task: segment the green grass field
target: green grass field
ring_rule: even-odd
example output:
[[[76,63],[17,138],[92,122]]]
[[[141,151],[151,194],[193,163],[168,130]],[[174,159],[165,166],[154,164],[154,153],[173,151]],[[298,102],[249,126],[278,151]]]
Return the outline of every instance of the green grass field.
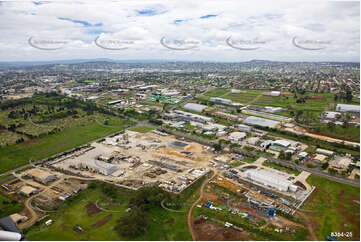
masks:
[[[312,175],[306,181],[311,185],[316,186],[316,189],[309,199],[301,209],[309,212],[303,212],[311,219],[319,240],[325,240],[328,235],[332,232],[352,232],[352,238],[343,237],[337,239],[342,240],[353,240],[358,241],[360,238],[360,207],[359,203],[360,199],[360,188],[340,183],[316,176]]]
[[[88,142],[111,134],[124,129],[128,126],[124,126],[124,128],[118,127],[103,127],[94,122],[88,122],[81,125],[65,129],[57,133],[26,141],[22,143],[0,147],[0,172],[4,172],[25,164],[29,162],[29,159],[36,160],[40,160],[53,155],[73,148]]]
[[[114,187],[122,202],[120,212],[114,213],[102,211],[92,216],[87,215],[86,205],[99,199],[103,201],[107,201],[105,195],[100,188],[100,183],[97,183],[97,187],[93,189],[88,188],[72,200],[67,201],[60,206],[58,212],[26,230],[25,235],[29,240],[88,240],[159,240],[192,240],[191,235],[188,229],[186,212],[182,213],[170,212],[164,209],[159,205],[150,207],[148,212],[149,222],[147,231],[143,234],[137,237],[131,238],[126,238],[121,236],[113,229],[116,224],[118,219],[125,213],[125,209],[134,191],[129,190],[117,187]],[[181,193],[182,200],[184,203],[178,210],[187,212],[191,204],[199,195],[199,187],[206,177],[203,177],[190,187]],[[103,225],[97,227],[93,225],[108,215],[112,215],[111,219]],[[80,225],[86,232],[80,233],[73,230],[74,225]],[[44,222],[49,219],[53,219],[54,223],[50,226],[44,226]]]
[[[146,133],[155,129],[150,127],[144,126],[139,126],[135,127],[128,130],[133,131],[141,133]]]
[[[296,170],[286,167],[281,166],[276,164],[270,163],[265,162],[264,164],[263,162],[263,166],[274,168],[285,172],[288,173],[296,175],[296,176],[300,174],[300,172]]]
[[[21,211],[24,209],[24,205],[17,202],[1,194],[0,195],[0,218],[2,218]]]
[[[229,90],[224,88],[218,88],[214,89],[204,94],[205,96],[212,97],[218,97],[223,95],[227,93],[228,91],[229,93]]]

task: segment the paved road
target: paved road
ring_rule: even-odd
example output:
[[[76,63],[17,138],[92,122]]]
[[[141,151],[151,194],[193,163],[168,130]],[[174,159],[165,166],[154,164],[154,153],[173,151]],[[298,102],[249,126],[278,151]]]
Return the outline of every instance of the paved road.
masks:
[[[293,167],[294,168],[301,171],[306,171],[313,174],[333,180],[339,182],[355,186],[360,187],[360,182],[356,180],[351,179],[339,176],[332,175],[318,170],[319,169],[310,168],[288,162],[268,156],[251,151],[246,150],[238,148],[235,148],[235,150],[245,154],[249,153],[250,154],[257,156],[263,157],[274,162],[281,164],[285,166]],[[183,137],[196,142],[203,143],[201,144],[212,146],[216,142],[208,140],[201,137],[195,136],[177,131],[165,129],[162,129],[177,136]],[[139,122],[142,126],[146,126],[159,129],[159,126],[152,125],[148,123],[143,121],[143,122],[139,121]]]
[[[301,171],[306,171],[316,175],[330,179],[339,182],[355,186],[360,187],[360,181],[350,179],[343,177],[332,175],[315,169],[302,166],[292,163],[281,160],[268,156],[251,151],[245,150],[239,148],[235,148],[235,150],[245,154],[249,153],[254,155],[263,157],[277,163],[294,168]],[[140,121],[130,117],[126,117],[127,119],[138,123],[137,126],[145,126],[150,127],[156,129],[160,129],[177,136],[183,137],[190,140],[206,145],[211,146],[217,143],[197,136],[189,134],[163,128],[157,125],[151,124],[145,121]],[[32,165],[32,163],[20,167],[10,171],[0,174],[0,177],[6,175],[10,174],[15,171],[28,167]],[[116,112],[113,113],[117,115],[124,117],[124,116]],[[36,164],[41,162],[33,162]],[[90,143],[92,142],[87,142]]]
[[[205,180],[202,184],[200,190],[200,195],[198,199],[193,203],[188,212],[188,218],[187,218],[189,230],[190,231],[192,236],[192,240],[194,241],[196,240],[195,235],[194,228],[193,230],[192,218],[193,208],[202,200],[204,193],[204,188],[208,182],[214,178],[216,176],[217,172],[212,170],[213,174],[210,178]]]
[[[326,173],[313,168],[310,168],[298,165],[294,163],[287,162],[276,158],[261,154],[261,155],[255,152],[241,149],[239,148],[235,148],[235,150],[244,153],[248,153],[256,156],[260,156],[272,161],[280,164],[285,166],[292,167],[298,170],[305,171],[309,172],[310,173],[336,181],[347,184],[360,187],[360,182],[356,180],[349,179],[344,177],[337,176]]]

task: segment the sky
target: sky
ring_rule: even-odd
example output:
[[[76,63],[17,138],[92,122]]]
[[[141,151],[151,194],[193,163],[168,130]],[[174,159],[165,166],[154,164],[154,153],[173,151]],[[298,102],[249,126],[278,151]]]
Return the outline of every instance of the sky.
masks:
[[[217,0],[156,0],[81,1],[56,0],[48,1],[16,1],[0,1],[0,61],[39,61],[81,59],[108,58],[118,60],[169,60],[233,62],[254,60],[291,61],[360,61],[360,2],[315,0],[311,1],[293,1]]]

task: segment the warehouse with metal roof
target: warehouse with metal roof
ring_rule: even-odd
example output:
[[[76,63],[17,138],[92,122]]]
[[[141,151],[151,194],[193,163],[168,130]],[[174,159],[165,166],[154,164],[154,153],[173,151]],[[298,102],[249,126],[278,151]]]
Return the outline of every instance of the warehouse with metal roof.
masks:
[[[198,112],[202,112],[206,107],[207,109],[207,106],[195,103],[188,103],[184,105],[184,109],[191,111]]]
[[[275,128],[279,123],[280,122],[268,119],[258,117],[254,116],[249,116],[242,122],[249,125],[256,125],[264,127]]]
[[[343,112],[358,112],[359,114],[360,110],[360,106],[356,105],[344,104],[337,104],[336,109],[336,111]]]
[[[272,172],[272,171],[260,168],[256,169],[249,169],[244,172],[245,177],[251,180],[264,185],[269,186],[276,189],[280,191],[287,191],[289,190],[294,192],[297,190],[297,186],[293,185],[291,181],[288,180],[288,177],[285,176],[276,172]]]

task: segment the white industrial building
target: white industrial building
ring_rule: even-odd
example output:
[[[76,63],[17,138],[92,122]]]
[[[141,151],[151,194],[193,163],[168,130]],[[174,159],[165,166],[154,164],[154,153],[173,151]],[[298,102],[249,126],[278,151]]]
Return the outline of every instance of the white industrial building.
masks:
[[[268,96],[276,96],[274,97],[280,96],[281,93],[278,91],[270,91],[272,92],[267,92],[263,93],[263,95]]]
[[[210,101],[215,102],[223,103],[224,104],[232,105],[233,101],[232,103],[232,100],[220,98],[218,97],[212,97],[211,96]]]
[[[284,148],[287,148],[291,146],[291,143],[285,140],[276,140],[271,144],[273,145],[280,146]]]
[[[335,153],[334,152],[329,150],[318,148],[316,149],[316,153],[323,154],[324,155],[331,156]]]
[[[274,121],[269,119],[262,118],[254,116],[249,116],[242,122],[249,125],[256,125],[264,127],[275,128],[279,123],[278,121]]]
[[[288,122],[292,121],[292,118],[291,118],[284,116],[278,115],[271,113],[262,112],[253,110],[245,109],[241,111],[243,113],[251,115],[255,115],[264,117],[275,120],[279,121],[283,121]]]
[[[343,112],[355,112],[360,113],[360,106],[356,105],[344,104],[337,104],[336,109],[336,111]]]
[[[242,124],[237,124],[236,126],[239,131],[246,132],[250,133],[251,132],[253,128],[250,126]]]
[[[337,112],[332,112],[327,111],[323,112],[323,114],[324,118],[329,119],[337,119],[341,117],[341,113]]]
[[[211,122],[212,120],[211,118],[195,114],[187,112],[184,112],[179,110],[175,110],[174,113],[176,114],[175,117],[181,120],[188,121],[194,121],[204,123]]]
[[[195,103],[186,103],[188,104],[184,105],[184,109],[191,111],[198,112],[200,113],[201,112],[206,108],[207,108],[207,106]]]
[[[283,111],[283,108],[279,107],[277,107],[265,106],[264,109],[265,112],[272,113],[278,113]]]
[[[296,192],[297,190],[297,186],[292,184],[292,182],[288,180],[289,179],[285,176],[276,172],[272,172],[272,171],[260,168],[256,168],[258,169],[249,169],[244,172],[245,177],[251,180],[266,186],[269,186],[283,192],[289,191]]]
[[[118,168],[118,167],[114,165],[102,161],[96,160],[89,160],[87,161],[77,162],[73,162],[72,166],[73,166],[78,169],[87,169],[93,172],[98,173],[104,175],[110,175],[119,169]]]

